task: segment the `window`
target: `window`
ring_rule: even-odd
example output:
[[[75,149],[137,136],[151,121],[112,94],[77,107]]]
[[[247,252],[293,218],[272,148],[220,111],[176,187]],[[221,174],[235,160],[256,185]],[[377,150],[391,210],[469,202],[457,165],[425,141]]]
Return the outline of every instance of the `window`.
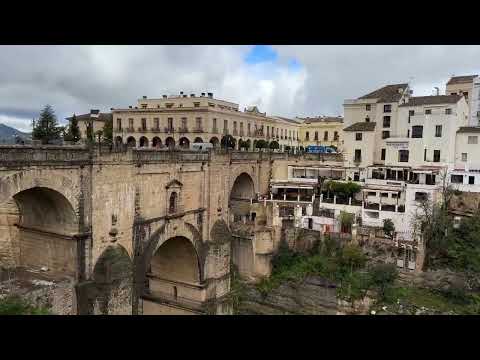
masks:
[[[334,133],[334,138],[333,139],[334,141],[338,141],[339,139],[338,133],[336,130]]]
[[[365,122],[368,122],[366,123],[370,122],[370,118],[368,116],[365,118]]]
[[[471,185],[475,184],[475,176],[469,176],[468,183]]]
[[[426,115],[429,114],[427,115],[431,114],[431,109],[426,109],[425,112]]]
[[[118,118],[117,121],[117,130],[120,131],[122,130],[122,127],[121,118]]]
[[[415,192],[415,201],[422,201],[427,200],[428,196],[428,194],[424,192]]]
[[[173,118],[169,118],[167,119],[168,123],[168,128],[169,130],[173,130]]]
[[[381,197],[388,198],[388,193],[381,193]]]
[[[141,121],[142,130],[146,130],[147,127],[146,122],[146,118],[142,118]]]
[[[237,123],[235,120],[233,123],[233,131],[236,132],[237,130]],[[267,136],[268,134],[268,126],[267,128]]]
[[[440,150],[434,150],[433,162],[440,162]]]
[[[381,160],[385,160],[386,156],[386,149],[384,148],[382,149],[381,150]]]
[[[392,199],[398,198],[398,194],[396,193],[392,193],[391,196]]]
[[[414,116],[415,112],[414,110],[409,110],[409,116]]]
[[[173,107],[173,103],[168,103],[167,105],[166,103],[166,108],[172,108]]]
[[[366,104],[366,111],[370,111],[371,109],[371,104]]]
[[[407,138],[410,138],[410,129],[408,129],[407,132]]]
[[[133,118],[129,118],[129,128],[132,129],[133,129],[133,126],[134,122]]]
[[[356,141],[361,141],[362,139],[362,133],[356,133],[355,135]]]
[[[247,125],[247,131],[249,137],[250,135],[251,129],[251,125],[249,122]]]
[[[463,94],[465,98],[465,100],[468,100],[468,92],[463,92]]]
[[[200,103],[198,102],[194,102],[194,107],[199,107],[200,105]]]
[[[177,210],[177,194],[176,192],[172,192],[170,196],[169,203],[169,213],[175,213]]]
[[[371,196],[375,196],[378,194],[375,192],[368,192],[368,194],[366,195]]]
[[[425,147],[424,152],[424,161],[426,161],[427,155],[427,150]]]
[[[382,131],[382,139],[386,139],[390,137],[390,131]]]
[[[390,113],[391,111],[391,105],[389,104],[385,105],[384,106],[384,112],[386,113]]]
[[[318,131],[315,131],[314,138],[314,140],[318,140]]]
[[[202,128],[202,119],[201,117],[197,117],[196,120],[196,124],[197,130],[203,129]]]
[[[141,106],[144,110],[145,109],[147,108],[147,104],[141,104]]]
[[[467,160],[467,153],[462,153],[461,156],[461,161],[466,162]]]
[[[436,125],[435,130],[435,137],[441,137],[442,135],[442,125]]]
[[[445,114],[447,115],[451,115],[452,113],[452,109],[451,108],[447,108],[446,110],[445,108]]]
[[[187,129],[187,119],[188,118],[184,117],[181,119],[182,125],[182,129],[185,129],[183,130]]]
[[[470,144],[478,144],[478,136],[468,136],[468,138],[467,143]]]
[[[360,149],[356,149],[355,152],[354,158],[354,162],[361,162],[361,151]]]
[[[159,122],[159,118],[154,118],[154,125],[156,130],[158,130],[160,125]]]
[[[389,116],[384,116],[383,119],[383,126],[384,128],[388,128],[390,127],[390,123],[391,117]]]
[[[305,140],[308,141],[309,141],[309,132],[307,131],[305,136]],[[283,129],[281,129],[281,139],[283,139]]]
[[[228,131],[228,120],[224,120],[224,132]]]
[[[412,126],[412,138],[422,138],[423,136],[423,126]]]
[[[266,132],[267,137],[269,137],[270,131],[269,132],[270,129],[268,125],[267,128],[267,134]],[[236,125],[235,127],[236,123],[235,121],[234,124],[234,128],[236,128]]]
[[[325,131],[324,134],[324,141],[328,141],[328,131]]]
[[[398,151],[399,155],[399,162],[408,162],[409,160],[409,150],[400,150]]]
[[[215,118],[213,118],[213,132],[216,132],[217,130],[217,119]]]
[[[451,183],[458,183],[462,184],[463,182],[463,175],[451,175]]]

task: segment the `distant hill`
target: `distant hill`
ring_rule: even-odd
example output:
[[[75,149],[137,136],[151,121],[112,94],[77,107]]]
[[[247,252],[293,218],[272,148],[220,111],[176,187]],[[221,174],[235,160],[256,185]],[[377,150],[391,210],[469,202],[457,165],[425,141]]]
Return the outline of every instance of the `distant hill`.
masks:
[[[8,126],[4,124],[0,124],[0,144],[11,144],[15,143],[15,134],[19,137],[24,140],[30,140],[31,138],[31,134],[22,132],[12,127]]]

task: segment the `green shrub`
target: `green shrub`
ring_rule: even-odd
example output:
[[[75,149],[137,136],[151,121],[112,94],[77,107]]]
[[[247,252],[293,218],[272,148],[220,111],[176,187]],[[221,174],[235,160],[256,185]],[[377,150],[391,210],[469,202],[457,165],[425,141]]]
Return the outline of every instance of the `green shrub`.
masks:
[[[370,276],[371,284],[378,289],[379,300],[383,300],[385,297],[386,291],[391,287],[398,276],[398,270],[394,264],[379,264],[371,268],[369,272]]]
[[[11,295],[0,300],[0,315],[47,315],[51,313],[45,308],[41,307],[37,307],[33,305],[28,301],[17,295]]]

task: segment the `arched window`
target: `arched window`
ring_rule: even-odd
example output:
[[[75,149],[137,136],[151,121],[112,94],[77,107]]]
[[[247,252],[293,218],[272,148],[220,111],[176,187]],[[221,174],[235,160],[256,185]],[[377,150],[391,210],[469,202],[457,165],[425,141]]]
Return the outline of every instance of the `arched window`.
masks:
[[[172,192],[170,196],[169,205],[169,213],[175,213],[177,209],[177,194],[176,192]]]

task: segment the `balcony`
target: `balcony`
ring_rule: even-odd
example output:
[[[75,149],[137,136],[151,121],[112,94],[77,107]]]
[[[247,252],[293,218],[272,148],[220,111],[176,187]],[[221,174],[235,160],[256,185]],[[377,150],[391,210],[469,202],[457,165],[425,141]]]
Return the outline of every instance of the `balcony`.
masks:
[[[198,127],[194,129],[193,128],[193,133],[202,133],[204,132],[203,129],[204,128]]]
[[[218,128],[214,127],[212,129],[212,133],[217,134],[218,134]]]
[[[189,132],[187,127],[183,126],[181,127],[179,127],[178,130],[179,133],[187,133]]]
[[[127,130],[125,131],[130,132],[135,132],[135,131],[133,127],[129,127],[125,129]]]
[[[174,128],[172,127],[168,127],[164,128],[165,133],[174,133]]]
[[[223,135],[228,135],[228,128],[224,128],[223,131]]]
[[[241,137],[245,136],[244,135],[244,134],[243,130],[240,130],[239,135]]]
[[[237,129],[234,129],[233,132],[233,136],[238,136],[238,133]]]
[[[152,127],[150,130],[151,132],[156,133],[160,133],[161,131],[159,127]]]
[[[144,133],[147,132],[147,128],[145,127],[140,127],[136,130],[140,133]]]

